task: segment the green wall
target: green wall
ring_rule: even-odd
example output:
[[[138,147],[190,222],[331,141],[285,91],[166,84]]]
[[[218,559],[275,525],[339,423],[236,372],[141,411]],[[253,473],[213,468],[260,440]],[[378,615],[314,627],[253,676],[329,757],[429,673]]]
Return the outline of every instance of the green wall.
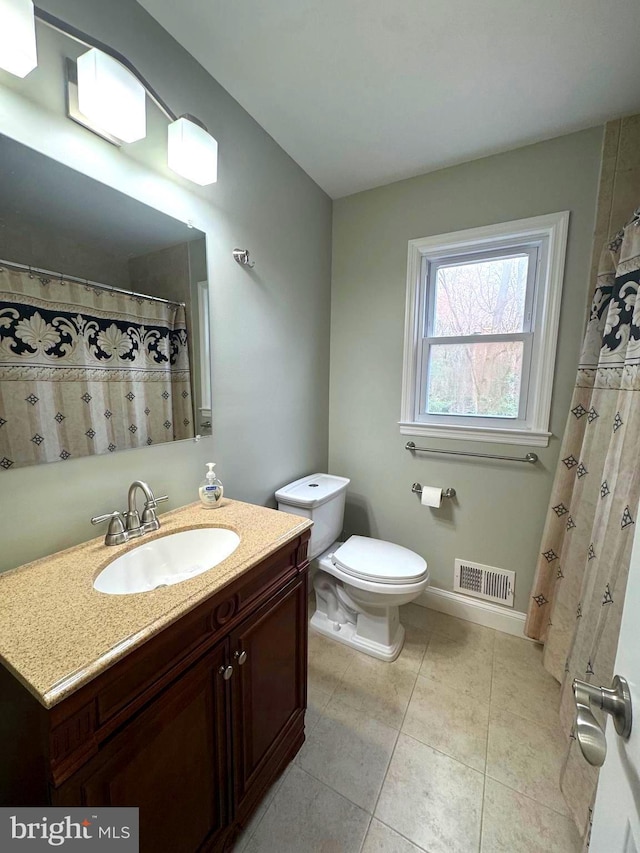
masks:
[[[108,44],[129,58],[177,114],[190,113],[200,117],[218,140],[220,148],[219,181],[208,189],[184,184],[210,203],[218,226],[211,242],[213,321],[213,388],[214,436],[197,443],[187,442],[5,472],[0,477],[0,571],[95,536],[98,531],[89,524],[90,516],[125,506],[127,487],[134,477],[148,480],[157,493],[168,492],[174,507],[196,500],[205,460],[214,459],[229,496],[261,504],[271,502],[274,490],[305,471],[327,468],[331,223],[331,200],[213,78],[136,3],[128,0],[41,0],[39,6]],[[57,115],[63,115],[64,71],[61,61],[58,73],[45,80],[31,99],[44,102]],[[156,147],[151,133],[148,140],[131,146],[122,156],[133,156],[168,176],[164,143]],[[67,120],[65,132],[72,146],[108,145]],[[257,266],[252,272],[241,268],[232,260],[232,248],[249,248]],[[148,113],[150,129],[164,130],[166,123],[150,106]],[[0,82],[18,92],[20,83],[5,76]],[[11,118],[0,116],[0,131]]]
[[[329,453],[330,472],[350,477],[345,531],[388,539],[420,552],[428,562],[433,586],[452,590],[454,558],[458,557],[517,571],[515,610],[526,610],[543,522],[577,366],[584,320],[603,130],[594,128],[343,198],[334,202]],[[403,446],[412,436],[400,435],[399,427],[408,240],[458,230],[560,211],[571,211],[551,420],[552,439],[548,448],[533,448],[541,458],[537,466],[410,454]],[[528,447],[415,437],[416,445],[443,449],[524,455]],[[422,507],[410,487],[414,482],[457,489],[458,500],[437,510]]]

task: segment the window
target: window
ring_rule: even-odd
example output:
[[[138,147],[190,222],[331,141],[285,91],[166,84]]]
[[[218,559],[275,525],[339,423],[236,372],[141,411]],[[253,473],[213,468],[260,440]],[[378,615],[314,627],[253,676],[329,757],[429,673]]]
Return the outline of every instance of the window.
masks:
[[[409,243],[401,431],[405,434],[547,446],[549,435],[548,429],[567,230],[568,212],[416,240]]]

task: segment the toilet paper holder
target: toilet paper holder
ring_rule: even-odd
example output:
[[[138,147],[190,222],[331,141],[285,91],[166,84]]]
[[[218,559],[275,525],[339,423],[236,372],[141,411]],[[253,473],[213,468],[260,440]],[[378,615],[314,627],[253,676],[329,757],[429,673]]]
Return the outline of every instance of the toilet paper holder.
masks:
[[[456,490],[453,488],[442,489],[442,497],[445,498],[454,499],[456,496]],[[422,492],[422,484],[417,482],[412,485],[411,491],[421,496]]]

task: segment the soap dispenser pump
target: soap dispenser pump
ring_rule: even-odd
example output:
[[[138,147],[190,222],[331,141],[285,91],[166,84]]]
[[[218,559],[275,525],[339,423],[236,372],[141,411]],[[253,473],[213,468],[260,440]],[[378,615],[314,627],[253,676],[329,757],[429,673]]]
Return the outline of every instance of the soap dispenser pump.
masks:
[[[218,507],[223,496],[223,486],[221,482],[217,477],[214,470],[216,464],[210,461],[207,465],[209,470],[199,488],[199,498],[203,507],[209,509]]]

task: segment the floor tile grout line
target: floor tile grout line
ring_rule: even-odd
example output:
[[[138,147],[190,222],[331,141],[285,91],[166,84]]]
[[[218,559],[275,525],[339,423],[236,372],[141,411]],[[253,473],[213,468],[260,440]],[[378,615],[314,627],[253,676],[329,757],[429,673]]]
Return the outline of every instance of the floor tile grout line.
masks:
[[[487,774],[487,779],[501,786],[534,804],[553,813],[555,815],[565,819],[572,825],[575,825],[575,822],[569,814],[562,813],[545,803],[544,803],[537,799],[514,788],[503,781]]]
[[[242,850],[244,850],[249,845],[270,809],[293,763],[293,759],[285,768],[274,785],[277,785],[276,789],[268,804],[253,830],[247,838]]]
[[[459,764],[467,769],[471,770],[481,776],[486,776],[485,772],[473,767],[458,759],[429,744],[426,744],[414,736],[402,731],[399,733],[421,745],[426,747],[456,763]]]
[[[373,817],[382,788],[387,775],[390,763],[394,753],[398,738],[400,734],[400,730],[381,721],[374,717],[364,714],[368,719],[385,727],[391,731],[395,732],[395,737],[385,769],[382,777],[382,781],[371,813],[365,808],[352,800],[345,794],[339,791],[330,784],[320,779],[311,772],[297,763],[297,759],[300,753],[297,753],[293,760],[297,766],[317,781],[325,785],[336,793]],[[324,717],[324,712],[320,715]]]
[[[486,769],[483,775],[483,786],[481,806],[480,827],[478,850],[481,853],[482,850],[484,825],[485,809],[486,784],[487,780]]]
[[[398,733],[410,738],[420,744],[429,748],[442,755],[447,757],[468,768],[484,776],[486,772],[486,755],[485,753],[484,765],[484,769],[478,769],[478,767],[473,765],[462,759],[444,751],[444,750],[422,740],[415,735],[401,729]]]
[[[383,825],[388,829],[399,836],[412,845],[418,850],[422,853],[430,853],[426,849],[417,844],[397,829],[391,826],[384,821],[374,815],[371,820],[375,820]]]
[[[374,817],[389,771],[390,766],[397,747],[397,745],[401,732],[399,729],[396,733],[396,737],[383,775],[382,780],[372,811],[372,818]]]
[[[496,637],[494,634],[494,640],[491,664],[491,673],[489,693],[489,717],[487,727],[485,746],[485,761],[483,777],[483,787],[481,809],[479,848],[479,853],[482,851],[485,814],[485,804],[489,750],[488,752],[491,720],[491,706],[493,691],[493,679],[495,667],[496,653]]]
[[[558,727],[550,723],[543,722],[539,718],[533,719],[515,711],[507,709],[502,709],[497,706],[489,705],[490,718],[497,714],[508,714],[526,722],[535,724],[536,726],[549,732],[554,732],[557,734],[560,726],[559,709],[558,712]]]
[[[481,810],[483,810],[484,800],[484,792],[486,781],[486,774],[460,761],[430,745],[424,743],[418,739],[401,731],[398,734],[402,734],[406,737],[461,765],[466,768],[471,770],[483,777],[483,791],[481,801]],[[401,833],[394,827],[386,823],[376,816],[376,811],[378,804],[388,773],[388,767],[373,813],[373,817],[406,840],[425,853],[429,852],[422,848],[409,838]],[[482,839],[482,816],[481,819],[481,825],[479,839],[480,846]],[[393,752],[394,753],[397,746],[397,740]]]
[[[406,715],[414,693],[418,678],[419,668],[415,675],[415,678],[406,708],[399,728],[397,732],[392,751],[391,752],[378,794],[373,808],[372,817],[375,816],[379,801],[386,782],[392,760],[395,753]],[[430,640],[428,639],[423,656],[426,654]]]
[[[512,791],[555,813],[555,814],[566,818],[571,819],[570,815],[559,811],[549,804],[521,791],[497,777],[488,772],[485,774],[487,778],[502,785]]]
[[[320,779],[307,769],[296,763],[296,768],[343,799],[353,806],[361,811],[370,818],[373,818],[373,813],[359,804],[355,802],[343,793],[339,791],[326,781]]]
[[[485,760],[483,778],[483,786],[481,806],[480,829],[478,852],[482,853],[485,815],[485,803],[487,780],[488,759],[489,755],[488,751],[491,716],[490,712],[491,708],[491,702],[493,690],[493,677],[495,665],[496,647],[496,639],[494,634],[494,640],[492,657],[491,662],[491,674],[489,692],[489,716],[487,726],[485,745]]]
[[[366,830],[363,837],[358,850],[358,853],[362,853],[362,851],[366,843],[369,832],[373,819],[373,815],[370,815]]]
[[[564,817],[568,817],[547,804],[516,789],[493,776],[489,773],[488,750],[488,740],[487,742],[487,758],[485,766],[485,790],[486,788],[486,777],[496,782],[537,804],[548,809],[556,814]],[[533,722],[541,728],[549,730],[557,730],[553,726],[543,723],[538,720],[534,721],[515,712],[502,710],[499,713],[511,714],[530,723]],[[490,693],[490,712],[488,734],[488,738],[491,726],[492,712],[494,707],[493,702],[493,670],[492,675]],[[495,665],[496,654],[497,654],[495,643],[494,642],[493,664]],[[483,794],[483,815],[484,813],[484,792]]]

